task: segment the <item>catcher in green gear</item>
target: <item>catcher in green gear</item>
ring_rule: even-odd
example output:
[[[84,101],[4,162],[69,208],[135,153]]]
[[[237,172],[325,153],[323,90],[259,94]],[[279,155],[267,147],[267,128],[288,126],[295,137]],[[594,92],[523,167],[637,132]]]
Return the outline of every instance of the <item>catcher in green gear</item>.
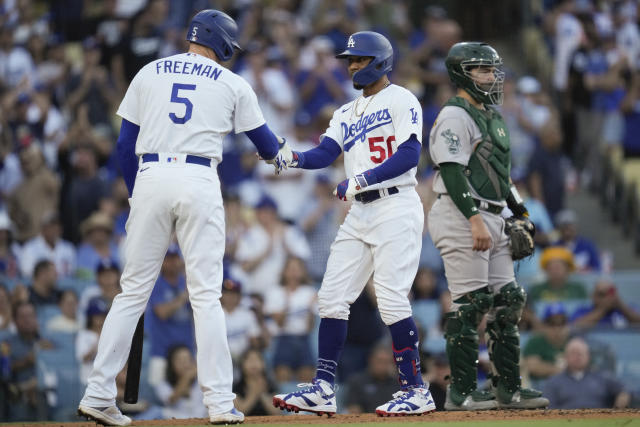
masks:
[[[526,292],[515,282],[513,260],[532,255],[535,227],[528,219],[528,213],[510,178],[510,143],[508,130],[500,114],[489,105],[502,104],[504,74],[500,69],[502,61],[497,52],[485,43],[467,42],[454,45],[450,50],[445,62],[450,78],[457,87],[457,94],[445,104],[430,132],[430,155],[437,166],[433,189],[439,195],[428,216],[429,231],[444,260],[445,272],[452,297],[452,304],[445,327],[446,348],[451,367],[451,383],[448,389],[445,410],[480,410],[500,408],[543,408],[549,403],[539,391],[521,388],[519,364],[520,354],[518,324],[526,299]],[[488,314],[487,339],[493,371],[491,390],[478,391],[477,378],[478,352],[478,324]],[[515,216],[504,220],[500,213],[508,206]]]

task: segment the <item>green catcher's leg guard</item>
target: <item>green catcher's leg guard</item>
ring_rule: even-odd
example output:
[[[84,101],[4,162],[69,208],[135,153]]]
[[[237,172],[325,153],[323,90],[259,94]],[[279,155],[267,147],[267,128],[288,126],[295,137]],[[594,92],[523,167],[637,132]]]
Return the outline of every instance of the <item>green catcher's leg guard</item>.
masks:
[[[493,296],[487,287],[470,292],[452,302],[459,305],[457,311],[446,313],[447,320],[445,328],[446,350],[451,369],[451,377],[450,398],[455,405],[461,405],[467,396],[477,389],[478,343],[478,337],[477,328],[482,318],[490,309],[493,303]]]

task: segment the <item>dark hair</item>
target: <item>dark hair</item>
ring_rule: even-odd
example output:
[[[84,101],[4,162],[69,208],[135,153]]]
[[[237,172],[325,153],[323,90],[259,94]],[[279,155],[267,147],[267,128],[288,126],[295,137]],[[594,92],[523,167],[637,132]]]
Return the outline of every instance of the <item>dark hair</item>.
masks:
[[[281,286],[284,286],[285,271],[290,262],[298,261],[302,267],[303,271],[303,276],[300,284],[311,284],[311,279],[307,267],[303,259],[292,255],[290,255],[286,258],[280,277],[280,282]]]
[[[191,354],[191,349],[187,346],[183,344],[177,344],[170,347],[167,353],[167,357],[166,378],[167,382],[172,386],[176,385],[178,381],[178,377],[173,367],[173,358],[178,351],[185,349]]]
[[[49,260],[45,259],[41,259],[41,260],[37,262],[34,268],[33,277],[34,278],[38,277],[41,273],[51,265],[53,265],[53,263]]]

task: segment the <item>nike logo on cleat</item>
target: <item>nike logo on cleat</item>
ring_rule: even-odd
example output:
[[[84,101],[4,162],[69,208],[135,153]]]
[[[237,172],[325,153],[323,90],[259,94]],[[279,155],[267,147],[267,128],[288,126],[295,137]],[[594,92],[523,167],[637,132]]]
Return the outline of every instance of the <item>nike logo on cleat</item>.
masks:
[[[143,172],[147,170],[148,169],[150,168],[148,167],[140,169],[140,172]]]

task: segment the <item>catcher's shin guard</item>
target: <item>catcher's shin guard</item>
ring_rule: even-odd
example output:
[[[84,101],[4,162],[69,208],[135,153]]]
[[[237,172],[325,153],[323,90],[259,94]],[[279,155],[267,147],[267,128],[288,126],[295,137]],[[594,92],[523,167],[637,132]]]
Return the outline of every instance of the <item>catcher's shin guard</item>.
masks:
[[[494,296],[494,307],[486,329],[489,353],[493,368],[495,372],[494,383],[496,387],[496,396],[499,402],[509,402],[514,394],[521,389],[521,385],[519,361],[520,353],[518,324],[526,301],[526,293],[517,283],[511,282],[500,289],[499,293]]]
[[[455,405],[461,405],[465,398],[477,388],[478,342],[478,336],[477,329],[483,315],[488,312],[492,305],[493,296],[486,287],[466,294],[453,302],[459,305],[458,310],[446,314],[447,320],[445,328],[446,349],[451,369],[451,399]]]

